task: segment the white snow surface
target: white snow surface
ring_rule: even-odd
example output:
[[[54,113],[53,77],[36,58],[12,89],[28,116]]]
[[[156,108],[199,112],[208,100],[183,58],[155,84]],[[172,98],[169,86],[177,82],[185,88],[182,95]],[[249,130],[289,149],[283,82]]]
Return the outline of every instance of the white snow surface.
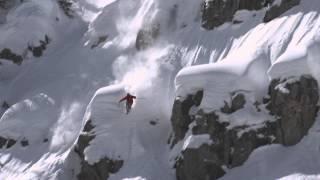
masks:
[[[55,0],[28,0],[14,6],[6,15],[4,23],[0,25],[0,49],[11,48],[15,53],[23,55],[25,59],[21,66],[0,59],[0,103],[6,101],[12,106],[6,110],[1,108],[0,136],[19,140],[11,149],[0,149],[0,179],[7,180],[17,179],[22,180],[50,179],[69,180],[77,179],[73,172],[78,171],[79,161],[69,156],[85,123],[91,119],[95,127],[96,137],[85,150],[85,159],[92,164],[105,156],[124,160],[124,165],[118,173],[111,175],[110,180],[146,180],[175,180],[174,170],[169,162],[171,151],[166,143],[171,129],[170,118],[174,96],[183,97],[200,89],[204,89],[204,98],[199,107],[209,112],[224,106],[224,100],[229,99],[232,91],[241,90],[252,93],[258,101],[265,93],[270,79],[311,73],[319,82],[320,34],[320,2],[316,0],[302,0],[301,4],[267,24],[261,22],[265,10],[253,12],[241,11],[235,15],[242,23],[234,25],[227,23],[212,31],[207,31],[201,28],[200,23],[201,16],[200,11],[201,2],[193,0],[107,0],[75,0],[75,10],[78,15],[71,19],[66,17]],[[277,145],[268,146],[257,149],[243,166],[231,170],[223,179],[316,179],[320,176],[319,139],[319,119],[311,132],[298,145],[287,148]],[[149,49],[140,52],[135,49],[135,41],[139,28],[153,23],[160,23],[160,36]],[[34,58],[25,52],[28,45],[37,45],[47,34],[52,40],[41,58]],[[118,101],[127,91],[138,97],[130,114],[125,114],[123,104],[119,106]],[[234,126],[261,123],[260,119],[254,118],[256,114],[239,111],[237,115],[242,117],[240,121],[234,122]],[[207,137],[193,137],[186,146],[197,147],[204,143],[208,143]],[[94,49],[90,48],[102,36],[108,36],[106,41]],[[19,142],[25,138],[29,140],[29,146],[23,148]],[[156,125],[151,125],[149,121],[156,121]],[[179,151],[184,148],[180,141]],[[237,119],[228,117],[230,122]]]
[[[6,16],[6,23],[0,26],[0,34],[1,32],[0,41],[0,49],[6,48],[10,48],[14,52],[21,55],[25,53],[25,51],[29,45],[39,46],[40,44],[39,40],[44,40],[45,34],[54,39],[57,39],[57,33],[58,33],[56,25],[58,23],[55,18],[61,16],[58,10],[57,3],[53,1],[49,0],[44,0],[40,1],[34,0],[24,1],[23,5],[18,5],[11,10]]]

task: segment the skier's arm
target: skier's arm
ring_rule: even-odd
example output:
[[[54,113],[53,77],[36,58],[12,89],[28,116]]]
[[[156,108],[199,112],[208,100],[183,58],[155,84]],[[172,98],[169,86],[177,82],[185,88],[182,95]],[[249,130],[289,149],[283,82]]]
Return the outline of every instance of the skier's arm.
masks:
[[[120,98],[119,103],[125,100],[126,100],[127,97],[125,97],[121,99]]]
[[[136,96],[132,96],[133,99],[136,99]]]

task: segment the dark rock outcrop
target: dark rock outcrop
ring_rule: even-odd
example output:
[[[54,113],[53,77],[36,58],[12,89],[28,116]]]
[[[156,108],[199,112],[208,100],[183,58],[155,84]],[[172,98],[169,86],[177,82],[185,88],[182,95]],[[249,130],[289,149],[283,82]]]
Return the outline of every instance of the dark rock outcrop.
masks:
[[[175,100],[172,113],[171,120],[174,134],[173,136],[172,143],[173,145],[184,138],[185,134],[188,130],[188,129],[189,124],[193,121],[189,115],[190,108],[193,106],[199,106],[201,102],[203,95],[203,90],[199,91],[194,95],[189,95],[186,99],[182,101],[178,100]]]
[[[230,114],[238,110],[243,108],[246,102],[245,97],[242,93],[238,93],[234,94],[231,98],[231,105],[230,105],[226,102],[225,101],[225,105],[222,109],[221,107],[221,112],[228,114]]]
[[[0,135],[0,149],[4,148],[8,149],[12,147],[12,146],[16,144],[17,141],[13,139],[9,138],[1,137]]]
[[[220,117],[214,112],[208,114],[204,113],[200,110],[197,114],[195,119],[191,119],[195,122],[191,130],[193,135],[209,134],[212,144],[204,144],[197,149],[191,148],[185,149],[182,153],[182,158],[178,159],[175,166],[177,178],[179,180],[204,180],[209,179],[211,180],[219,178],[225,174],[224,168],[231,168],[242,165],[247,159],[253,150],[261,146],[273,143],[276,132],[276,123],[268,122],[261,125],[261,127],[254,130],[250,130],[250,126],[244,126],[236,127],[233,129],[228,128],[229,123],[224,123],[220,121]],[[243,107],[245,102],[243,94],[238,94],[233,99],[231,107]],[[226,112],[229,114],[233,114],[230,107],[230,111]]]
[[[6,110],[10,108],[10,104],[9,106],[8,102],[4,101],[2,104],[1,108],[4,110]]]
[[[100,36],[96,42],[91,45],[91,49],[93,49],[99,46],[103,43],[106,42],[106,41],[108,37],[107,35],[103,35],[105,36]]]
[[[25,138],[23,138],[20,143],[21,145],[21,146],[25,147],[29,145],[29,141]]]
[[[19,65],[21,64],[23,60],[22,56],[17,54],[13,52],[9,49],[7,48],[5,48],[1,50],[0,53],[0,59],[3,59],[11,61],[16,64]]]
[[[203,3],[202,12],[202,26],[206,29],[212,29],[221,25],[225,23],[225,22],[229,22],[233,20],[233,16],[238,8],[238,4],[237,1],[231,0],[225,0],[227,1],[220,0],[216,0],[214,1],[206,1]]]
[[[319,98],[317,81],[310,76],[301,76],[297,81],[293,82],[286,82],[291,79],[279,81],[281,80],[273,80],[270,86],[269,92],[270,96],[270,101],[267,107],[272,114],[276,116],[278,124],[278,138],[281,144],[288,145],[293,145],[299,142],[307,133],[310,128],[313,124],[315,120],[319,108],[317,105]],[[286,90],[282,90],[278,86],[282,86]]]
[[[293,7],[299,4],[301,0],[282,0],[280,5],[275,5],[277,4],[272,5],[276,0],[204,0],[202,7],[202,27],[209,30],[213,29],[227,22],[242,23],[236,20],[234,22],[233,20],[235,13],[239,10],[259,10],[264,8],[268,8],[264,18],[264,22],[268,22],[282,14]]]
[[[51,42],[51,40],[46,34],[44,40],[41,40],[39,41],[40,45],[38,46],[30,46],[29,44],[28,49],[30,51],[31,51],[34,57],[40,57],[42,56],[44,51],[47,49],[47,45]]]
[[[293,7],[298,5],[300,4],[300,0],[282,0],[280,5],[274,5],[270,7],[266,13],[264,18],[264,22],[268,22],[279,16],[285,12]]]
[[[59,7],[61,8],[67,17],[72,18],[75,16],[75,13],[73,9],[72,8],[73,4],[72,0],[58,0]]]
[[[207,145],[202,145],[200,148],[196,149],[187,149],[187,150],[183,152],[183,160],[182,158],[178,159],[178,160],[175,166],[176,166],[176,174],[177,180],[207,180],[216,179],[224,175],[225,174],[224,170],[222,170],[220,166],[215,163],[210,162],[213,160],[215,161],[217,158],[215,153],[213,153],[211,148]]]
[[[108,178],[111,173],[115,173],[119,171],[123,164],[123,160],[114,160],[110,159],[107,157],[105,157],[101,159],[97,162],[93,164],[89,164],[85,159],[84,151],[86,147],[88,147],[91,140],[93,140],[96,136],[94,133],[94,127],[91,120],[88,120],[84,128],[82,133],[81,133],[76,146],[74,150],[81,160],[81,168],[80,173],[76,176],[80,180],[104,180],[108,179]]]
[[[145,26],[141,29],[139,31],[136,38],[136,42],[135,45],[137,50],[142,50],[146,49],[151,46],[158,37],[160,33],[160,25],[156,23],[155,24],[147,25]]]
[[[310,76],[303,76],[293,81],[290,77],[285,80],[273,80],[269,87],[269,97],[264,100],[265,104],[247,101],[245,93],[239,92],[231,94],[231,100],[229,104],[226,102],[224,107],[210,113],[204,113],[201,109],[194,115],[189,115],[189,111],[192,106],[200,104],[202,97],[199,93],[204,91],[200,91],[195,95],[190,95],[182,101],[178,100],[175,101],[172,114],[173,138],[171,142],[172,148],[179,141],[184,139],[187,132],[193,136],[202,135],[209,135],[212,143],[204,143],[199,148],[190,147],[186,147],[176,159],[175,167],[177,180],[213,180],[225,175],[225,168],[232,168],[242,165],[256,148],[269,144],[278,143],[285,145],[293,145],[298,143],[308,132],[315,120],[318,109],[317,103],[319,98],[317,81]],[[231,115],[239,110],[246,108],[246,103],[252,103],[250,107],[255,107],[257,113],[271,113],[270,118],[260,124],[235,126],[231,127],[228,121],[224,121],[220,118]]]
[[[21,55],[14,53],[11,49],[7,48],[5,48],[0,51],[0,59],[2,59],[10,61],[20,66],[23,61],[23,58],[25,58],[25,55]],[[26,54],[29,50],[33,55],[35,57],[40,57],[42,56],[44,51],[46,50],[48,45],[51,41],[51,39],[46,35],[45,34],[44,40],[40,40],[39,42],[40,44],[41,45],[37,46],[28,45],[28,47],[26,50]]]
[[[240,10],[244,9],[249,10],[259,10],[265,7],[266,7],[271,4],[274,0],[238,0],[239,2],[238,7],[239,5],[238,9]]]
[[[236,11],[245,9],[246,10],[259,10],[266,7],[274,1],[275,0],[205,0],[202,7],[202,26],[206,29],[210,30],[223,24],[226,22],[231,22],[236,12]]]

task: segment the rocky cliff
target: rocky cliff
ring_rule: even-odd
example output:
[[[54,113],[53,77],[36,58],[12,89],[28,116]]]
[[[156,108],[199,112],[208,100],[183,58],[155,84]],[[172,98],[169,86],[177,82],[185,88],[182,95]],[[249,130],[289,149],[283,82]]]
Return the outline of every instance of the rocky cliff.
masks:
[[[81,162],[80,165],[81,168],[79,173],[77,175],[77,179],[80,180],[103,180],[108,179],[108,178],[112,173],[116,173],[121,168],[123,164],[123,160],[114,160],[110,159],[107,157],[102,158],[97,162],[93,164],[90,164],[86,159],[84,152],[86,148],[90,145],[90,141],[91,141],[96,137],[94,129],[94,127],[91,120],[88,120],[84,128],[79,137],[76,145],[74,149],[74,151],[79,157]]]
[[[258,10],[265,9],[266,13],[265,12],[264,22],[267,22],[279,16],[283,13],[300,3],[300,0],[284,0],[280,1],[270,0],[204,0],[202,8],[202,27],[209,30],[219,26],[227,22],[232,22],[235,14],[239,10]],[[233,22],[236,23],[242,23],[240,22]]]
[[[173,128],[173,134],[171,142],[171,146],[176,149],[181,149],[181,153],[177,155],[175,164],[176,172],[176,176],[178,180],[209,180],[217,179],[225,174],[227,169],[242,165],[256,148],[266,145],[276,143],[282,144],[288,146],[297,144],[308,132],[315,120],[318,109],[317,103],[319,99],[318,86],[317,81],[310,76],[305,75],[300,77],[273,80],[270,84],[269,88],[269,92],[263,102],[252,100],[250,93],[246,92],[231,92],[231,101],[226,100],[225,106],[208,113],[199,108],[196,113],[189,112],[195,107],[199,106],[201,102],[203,92],[202,90],[182,100],[176,100],[173,108],[171,120]],[[249,117],[244,114],[241,111],[247,114],[254,113],[258,115],[250,117],[253,122],[255,117],[261,117],[266,119],[252,124],[237,124],[236,122]],[[194,146],[190,142],[198,137],[204,135],[208,135],[209,139],[201,144]]]

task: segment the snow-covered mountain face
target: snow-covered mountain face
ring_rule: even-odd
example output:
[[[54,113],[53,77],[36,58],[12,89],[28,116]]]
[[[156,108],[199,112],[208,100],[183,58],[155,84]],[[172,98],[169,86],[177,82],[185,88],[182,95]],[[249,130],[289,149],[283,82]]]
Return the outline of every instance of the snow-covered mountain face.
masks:
[[[169,180],[258,179],[319,179],[320,167],[318,104],[319,99],[320,19],[320,2],[314,0],[125,0],[0,0],[0,111],[0,179],[10,180],[14,179],[29,180],[44,179],[73,180],[130,180]],[[124,104],[117,102],[128,92],[137,96],[130,114],[126,114]]]

